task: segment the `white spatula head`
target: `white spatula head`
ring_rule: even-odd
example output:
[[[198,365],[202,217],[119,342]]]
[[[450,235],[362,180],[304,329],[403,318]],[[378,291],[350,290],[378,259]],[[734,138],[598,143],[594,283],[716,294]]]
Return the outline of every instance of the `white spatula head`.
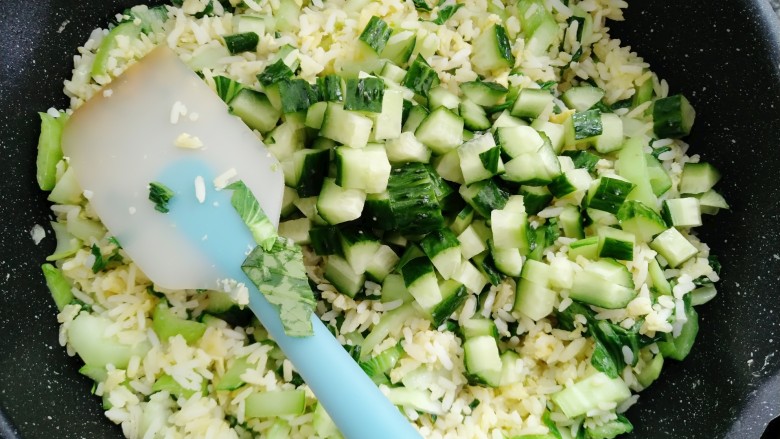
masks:
[[[158,47],[118,77],[104,90],[75,111],[63,131],[62,148],[82,187],[100,218],[144,273],[159,286],[167,288],[214,288],[216,280],[224,277],[224,269],[213,262],[213,255],[205,254],[192,239],[192,230],[185,233],[173,216],[159,212],[148,198],[150,182],[160,182],[176,191],[170,209],[175,208],[177,200],[186,200],[200,208],[190,210],[194,222],[219,209],[232,209],[227,195],[215,192],[215,176],[233,176],[231,180],[240,179],[249,187],[272,222],[278,224],[284,183],[281,167],[254,133],[239,119],[229,113],[226,104],[167,47]],[[227,227],[241,226],[240,222],[223,225]]]

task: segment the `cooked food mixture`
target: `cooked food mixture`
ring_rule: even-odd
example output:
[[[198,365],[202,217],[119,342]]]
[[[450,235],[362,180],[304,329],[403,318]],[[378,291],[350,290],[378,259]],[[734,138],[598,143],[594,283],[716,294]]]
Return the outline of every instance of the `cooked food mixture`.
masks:
[[[719,171],[690,153],[681,138],[689,133],[696,114],[686,97],[671,92],[638,55],[609,36],[608,20],[622,20],[623,0],[441,0],[180,0],[166,6],[137,6],[118,14],[108,28],[94,30],[74,58],[73,77],[64,82],[70,108],[42,113],[37,180],[52,202],[57,248],[42,268],[57,305],[61,345],[86,363],[79,371],[93,379],[106,414],[129,438],[340,437],[338,429],[246,304],[246,290],[227,280],[212,290],[168,290],[153,284],[137,267],[90,207],[91,191],[80,188],[59,145],[69,114],[98,92],[110,97],[109,82],[158,45],[168,46],[224,100],[227,110],[253,129],[280,163],[286,185],[278,234],[302,248],[303,260],[316,300],[315,312],[362,368],[425,438],[613,438],[634,429],[623,414],[658,377],[665,362],[685,359],[698,333],[697,306],[715,298],[720,264],[692,230],[728,204],[714,189]],[[149,202],[164,216],[176,195],[161,181],[150,182]],[[180,118],[198,119],[181,102],[172,102],[171,124]],[[170,148],[201,148],[199,138],[183,135]],[[225,189],[252,196],[236,181]],[[268,239],[267,218],[255,236]],[[291,324],[289,329],[304,337],[307,329]]]

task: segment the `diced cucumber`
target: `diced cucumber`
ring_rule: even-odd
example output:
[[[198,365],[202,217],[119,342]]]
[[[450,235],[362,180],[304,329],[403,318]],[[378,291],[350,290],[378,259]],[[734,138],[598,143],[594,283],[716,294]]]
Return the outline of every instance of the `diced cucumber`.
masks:
[[[460,244],[457,236],[449,229],[444,228],[440,230],[429,233],[420,243],[421,248],[431,261],[443,279],[450,279],[455,270],[460,266],[461,258],[461,253]]]
[[[394,30],[391,34],[390,38],[387,40],[384,49],[380,52],[380,57],[389,61],[396,65],[403,65],[407,63],[413,52],[416,44],[417,36],[413,31],[407,30]]]
[[[244,52],[250,51],[252,52],[256,51],[259,41],[259,35],[254,32],[250,31],[248,32],[239,33],[228,35],[224,35],[223,37],[226,47],[231,54],[234,55]]]
[[[582,239],[585,237],[584,232],[581,213],[577,207],[572,205],[566,205],[558,218],[559,219],[559,223],[563,232],[564,236],[571,238]]]
[[[494,24],[483,30],[481,34],[473,41],[471,58],[472,64],[477,72],[484,74],[503,68],[512,68],[515,62],[510,41],[503,26],[498,24]]]
[[[457,111],[460,104],[460,100],[458,96],[449,91],[445,86],[438,86],[437,87],[431,88],[428,93],[428,107],[430,110],[434,110],[439,107],[444,107],[450,110]]]
[[[719,180],[721,176],[718,170],[708,163],[685,163],[680,181],[680,194],[700,194],[709,191]]]
[[[549,91],[541,89],[524,88],[519,93],[511,110],[511,115],[520,118],[536,118],[549,107],[553,106],[553,96]]]
[[[459,146],[463,140],[462,134],[464,125],[463,119],[453,113],[445,107],[439,107],[426,116],[414,132],[417,139],[427,146],[436,154],[443,154]]]
[[[618,154],[618,159],[615,164],[616,170],[619,175],[634,184],[636,186],[627,197],[628,200],[637,200],[642,202],[646,206],[653,209],[657,209],[657,200],[652,185],[648,166],[647,162],[644,158],[643,141],[638,138],[633,138],[626,141]]]
[[[549,191],[557,198],[563,198],[567,196],[583,195],[589,188],[593,180],[587,170],[583,169],[572,169],[554,178],[548,186]]]
[[[594,181],[588,193],[588,207],[613,214],[617,213],[628,195],[635,187],[633,183],[614,176],[604,176]]]
[[[533,320],[537,321],[551,314],[554,308],[557,293],[543,285],[538,283],[521,277],[517,283],[514,305],[512,310],[518,312]],[[526,267],[530,261],[526,261],[523,270],[524,272]]]
[[[520,254],[527,255],[530,250],[530,244],[528,235],[529,229],[527,215],[523,212],[519,212],[505,209],[503,210],[493,210],[491,213],[491,228],[494,246],[502,249],[511,248],[515,248],[519,250]]]
[[[396,406],[408,407],[414,410],[421,412],[439,416],[445,414],[440,401],[434,398],[429,390],[421,389],[415,389],[403,387],[391,387],[386,390],[386,396]]]
[[[594,86],[588,85],[584,85],[582,86],[572,87],[561,95],[561,99],[568,108],[576,110],[578,112],[583,112],[588,110],[596,104],[601,101],[605,94],[604,90]]]
[[[391,167],[384,146],[371,144],[359,149],[344,146],[335,148],[336,184],[345,189],[357,189],[369,194],[381,193],[385,191],[390,177]]]
[[[126,368],[132,356],[144,357],[151,347],[147,340],[133,345],[122,344],[115,335],[108,335],[108,330],[112,323],[108,318],[87,313],[82,311],[70,324],[67,331],[67,339],[69,344],[86,364],[92,367],[104,367],[109,364],[120,369]]]
[[[360,217],[366,200],[366,195],[364,191],[356,189],[346,189],[341,187],[331,178],[325,178],[321,192],[317,202],[317,212],[330,224],[337,224],[353,220]]]
[[[392,248],[386,245],[381,245],[374,254],[370,257],[365,270],[368,279],[377,282],[382,282],[393,270],[399,261],[400,259],[392,249]]]
[[[460,186],[459,191],[462,198],[480,215],[484,218],[490,218],[492,210],[499,209],[503,209],[506,204],[508,198],[508,194],[500,188],[491,180],[484,180],[468,186],[464,185]]]
[[[704,193],[695,195],[695,196],[699,201],[700,209],[702,214],[708,214],[712,215],[717,214],[720,209],[728,209],[730,208],[724,197],[713,189],[711,189]]]
[[[665,340],[658,343],[659,350],[664,357],[674,359],[680,361],[684,360],[690,352],[692,348],[699,330],[698,314],[692,305],[688,296],[686,296],[684,309],[686,320],[681,329],[680,333],[675,336],[670,333],[665,333]]]
[[[246,88],[242,88],[230,101],[228,105],[231,113],[236,115],[242,119],[247,126],[260,132],[265,133],[272,130],[277,124],[281,115],[281,111],[273,106],[267,96],[261,92]]]
[[[648,176],[649,176],[651,186],[654,194],[659,197],[668,191],[672,185],[672,181],[662,164],[651,154],[645,154],[645,158],[647,165]]]
[[[519,248],[498,248],[491,244],[490,249],[493,260],[496,267],[501,273],[511,277],[518,277],[521,272],[523,264],[523,256]]]
[[[463,344],[464,354],[464,360],[466,371],[471,378],[479,383],[492,387],[497,387],[500,383],[502,364],[496,340],[494,337],[482,335],[471,338],[467,338]]]
[[[309,107],[306,114],[305,125],[309,128],[320,130],[325,112],[327,108],[328,102],[322,101],[313,104]]]
[[[633,261],[633,250],[635,243],[635,235],[631,233],[610,227],[600,227],[598,231],[599,244],[598,245],[598,256],[602,258],[615,258],[613,259]]]
[[[38,142],[36,164],[36,179],[41,190],[48,191],[52,190],[55,186],[56,180],[56,168],[63,156],[61,148],[61,139],[62,129],[68,117],[62,112],[57,119],[46,113],[39,113],[41,121],[40,135]]]
[[[365,282],[365,276],[355,272],[349,262],[337,255],[329,255],[325,264],[324,276],[340,293],[350,297],[355,297],[355,295],[363,289]]]
[[[600,259],[587,266],[583,271],[575,273],[570,295],[572,299],[608,309],[616,309],[625,307],[636,295],[630,273],[626,267],[614,260],[608,259]]]
[[[654,211],[639,201],[631,200],[624,202],[617,214],[618,219],[622,229],[633,234],[640,240],[644,242],[650,242],[653,237],[666,230],[667,226],[663,219]]]
[[[442,325],[447,318],[460,308],[468,297],[468,291],[466,287],[457,281],[451,280],[445,280],[439,283],[439,287],[442,298],[441,302],[434,307],[431,312],[431,319],[434,327],[438,327]]]
[[[372,130],[373,124],[371,119],[358,113],[346,110],[341,104],[330,102],[324,114],[321,128],[320,135],[328,138],[353,148],[364,148],[368,142]]]
[[[421,105],[412,106],[407,117],[402,129],[403,132],[407,132],[414,133],[419,126],[422,121],[426,118],[429,113],[427,109]]]
[[[611,379],[600,371],[589,377],[578,381],[551,396],[552,400],[568,418],[574,418],[587,413],[592,410],[597,409],[603,404],[614,403],[619,403],[629,398],[631,393],[628,387],[622,379],[618,378]]]
[[[78,204],[81,200],[83,191],[76,178],[75,171],[69,166],[60,177],[47,197],[48,200],[54,203],[61,204]]]
[[[461,283],[470,291],[476,294],[480,294],[489,281],[472,263],[467,260],[462,260],[459,268],[454,272],[452,279]]]
[[[464,230],[457,238],[460,243],[460,251],[464,258],[465,259],[470,259],[483,251],[487,250],[487,246],[484,240],[477,232],[473,225],[469,225]]]
[[[373,124],[373,130],[370,137],[371,141],[376,141],[399,138],[402,130],[403,99],[402,92],[390,90],[385,90],[382,100],[381,112],[377,114],[372,114]]]
[[[306,404],[305,392],[301,389],[293,390],[282,390],[259,392],[253,393],[246,397],[245,402],[245,418],[256,418],[286,416],[297,416],[303,414],[305,410]]]
[[[199,322],[179,317],[171,311],[169,307],[163,303],[159,303],[154,309],[152,317],[152,328],[161,341],[165,341],[174,336],[181,335],[187,343],[191,345],[197,342],[202,336],[206,329],[206,325]]]
[[[666,260],[671,268],[677,267],[698,253],[696,247],[683,235],[675,228],[672,227],[656,236],[650,244],[650,247],[654,250]]]
[[[385,144],[385,148],[387,153],[387,157],[391,164],[402,164],[412,162],[428,163],[430,161],[431,151],[415,137],[412,132],[403,132],[396,138],[388,140]]]
[[[600,154],[607,154],[618,150],[622,148],[624,144],[623,127],[623,123],[621,118],[613,113],[602,113],[600,117],[602,132],[593,139],[593,146]]]
[[[311,220],[307,218],[296,219],[280,222],[278,229],[278,235],[291,240],[298,245],[305,245],[310,244],[310,238],[309,231],[311,228]]]
[[[662,206],[662,215],[667,224],[676,227],[696,227],[702,225],[701,212],[698,199],[691,197],[689,198],[665,199]]]
[[[478,181],[487,179],[504,171],[504,165],[500,157],[500,153],[496,145],[492,135],[488,133],[474,137],[473,139],[463,143],[457,148],[461,172],[464,178],[465,184],[469,185]]]
[[[386,22],[377,16],[372,16],[360,35],[358,39],[377,54],[381,53],[391,35],[392,30]]]
[[[460,184],[464,184],[465,180],[460,167],[460,159],[457,149],[453,149],[445,154],[434,158],[433,163],[436,172],[444,179],[448,181]]]
[[[410,294],[414,297],[416,301],[426,312],[430,313],[434,308],[438,304],[442,301],[442,297],[433,265],[426,256],[421,258],[417,258],[404,265],[402,272],[405,284]]]
[[[466,97],[470,101],[478,105],[485,107],[491,107],[500,104],[508,92],[507,88],[494,82],[474,81],[469,82],[464,82],[459,85],[460,90]]]
[[[51,264],[43,264],[41,267],[48,287],[56,305],[59,311],[63,310],[65,306],[73,302],[74,298],[71,288],[72,288],[70,281],[65,276],[60,269]]]
[[[468,129],[474,131],[484,131],[491,128],[491,123],[486,114],[485,110],[477,104],[469,100],[465,100],[460,103],[458,109],[459,113],[464,120],[464,126]]]
[[[241,357],[236,359],[231,366],[227,368],[225,372],[216,384],[215,389],[218,390],[235,390],[241,387],[245,382],[240,378],[247,370],[251,368],[251,365],[248,360],[248,357]]]
[[[682,95],[679,94],[656,100],[653,104],[653,126],[655,135],[659,138],[680,138],[688,135],[693,125],[696,113],[688,100]]]
[[[423,96],[427,96],[429,90],[433,87],[437,86],[440,82],[437,72],[427,63],[421,54],[418,54],[416,59],[412,62],[402,83],[400,84],[413,91],[418,95]]]
[[[350,265],[355,273],[359,275],[365,273],[367,266],[378,251],[381,245],[379,240],[369,232],[362,230],[351,228],[346,228],[341,230],[341,246],[344,257]]]
[[[402,274],[388,274],[382,283],[381,296],[381,302],[386,303],[398,300],[402,300],[403,303],[407,303],[414,300],[405,285]]]

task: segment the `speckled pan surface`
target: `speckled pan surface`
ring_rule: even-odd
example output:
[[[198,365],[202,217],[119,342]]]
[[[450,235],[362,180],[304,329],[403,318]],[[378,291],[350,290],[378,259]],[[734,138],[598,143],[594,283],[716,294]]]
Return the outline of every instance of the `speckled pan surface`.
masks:
[[[682,364],[667,364],[662,378],[647,391],[629,415],[637,426],[633,438],[716,438],[758,439],[768,421],[780,413],[780,152],[780,31],[777,19],[765,0],[655,0],[633,3],[624,25],[614,26],[614,33],[643,55],[674,90],[687,94],[699,113],[690,141],[696,153],[717,165],[724,175],[721,187],[734,210],[709,219],[701,234],[723,261],[724,271],[718,299],[701,307],[701,333],[692,355]],[[50,235],[37,247],[28,233],[34,224],[48,224],[49,212],[44,195],[37,190],[34,177],[34,159],[39,123],[35,112],[67,104],[61,93],[62,81],[70,74],[72,53],[94,27],[105,24],[112,15],[137,1],[0,0],[0,151],[0,167],[3,171],[0,199],[0,437],[47,438],[121,438],[121,431],[102,416],[99,400],[89,394],[91,382],[77,373],[79,361],[68,357],[58,344],[55,312],[38,267],[54,245]],[[776,430],[764,438],[779,438]]]

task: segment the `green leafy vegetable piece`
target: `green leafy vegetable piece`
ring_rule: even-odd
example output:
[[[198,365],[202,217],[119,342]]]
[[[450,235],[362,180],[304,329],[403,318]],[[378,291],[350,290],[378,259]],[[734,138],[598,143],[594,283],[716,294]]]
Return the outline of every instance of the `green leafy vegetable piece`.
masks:
[[[267,66],[264,71],[257,75],[259,82],[264,86],[268,86],[292,77],[294,73],[287,64],[285,64],[281,58],[274,63]]]
[[[97,244],[93,244],[91,248],[91,253],[95,258],[91,268],[93,273],[97,273],[103,270],[106,266],[108,261],[104,258],[100,249]]]
[[[270,251],[274,246],[278,237],[277,232],[273,224],[263,211],[257,200],[250,190],[243,182],[239,180],[227,186],[226,189],[232,190],[231,203],[249,229],[256,243],[266,251]]]
[[[290,336],[301,337],[312,335],[313,331],[311,320],[311,316],[316,305],[316,301],[308,281],[303,261],[302,252],[300,248],[284,238],[278,238],[270,249],[266,250],[261,246],[257,246],[246,259],[242,265],[242,269],[270,303],[279,307],[280,318],[286,334]]]
[[[462,4],[455,4],[449,5],[444,7],[439,10],[437,18],[430,21],[436,24],[441,25],[445,23],[449,19],[464,5]]]
[[[149,185],[149,194],[148,199],[155,204],[155,210],[164,213],[169,212],[168,204],[174,195],[174,193],[171,189],[159,182],[151,182]]]
[[[420,11],[430,11],[432,10],[425,0],[413,0],[413,3],[416,9]]]

